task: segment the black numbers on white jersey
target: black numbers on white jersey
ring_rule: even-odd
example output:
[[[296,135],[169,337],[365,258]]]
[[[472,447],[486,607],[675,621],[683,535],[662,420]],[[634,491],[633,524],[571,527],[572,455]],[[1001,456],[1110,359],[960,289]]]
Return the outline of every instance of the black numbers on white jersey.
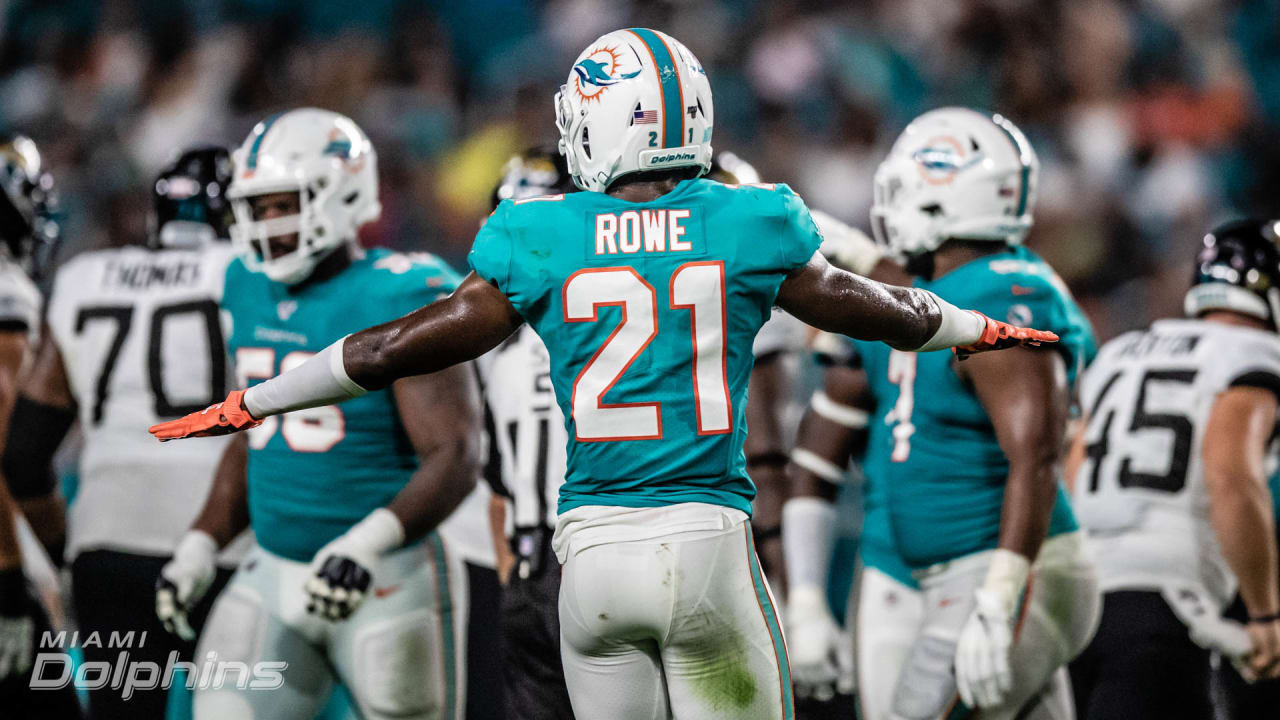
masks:
[[[1198,371],[1192,369],[1146,370],[1140,380],[1128,432],[1133,433],[1162,429],[1172,432],[1171,449],[1167,473],[1158,474],[1135,471],[1132,467],[1132,457],[1123,457],[1115,480],[1121,488],[1139,488],[1170,493],[1178,492],[1185,488],[1193,443],[1194,426],[1191,420],[1183,414],[1149,412],[1146,408],[1150,382],[1159,382],[1189,385],[1194,382]],[[1109,452],[1109,441],[1112,423],[1123,399],[1116,400],[1104,413],[1104,404],[1111,389],[1125,371],[1121,370],[1108,378],[1093,406],[1093,413],[1088,431],[1095,439],[1085,447],[1087,457],[1093,464],[1088,488],[1091,493],[1099,490],[1101,465]]]
[[[158,418],[175,418],[204,408],[222,398],[227,386],[225,346],[216,303],[209,299],[158,306],[152,313],[147,354],[147,376],[154,399],[154,411]],[[185,315],[194,315],[204,320],[210,354],[209,395],[188,404],[175,404],[164,386],[163,347],[168,320]],[[96,321],[110,321],[115,325],[113,338],[98,375],[92,412],[93,425],[101,425],[103,418],[105,401],[121,350],[131,327],[135,308],[128,306],[95,306],[82,308],[76,316],[75,330],[78,334],[84,332],[87,324]]]
[[[101,424],[103,417],[103,408],[110,380],[124,342],[132,323],[133,306],[96,306],[82,308],[76,317],[75,330],[77,334],[84,332],[86,325],[96,320],[112,322],[115,326],[115,334],[104,360],[95,385],[95,394],[92,412],[93,425]]]

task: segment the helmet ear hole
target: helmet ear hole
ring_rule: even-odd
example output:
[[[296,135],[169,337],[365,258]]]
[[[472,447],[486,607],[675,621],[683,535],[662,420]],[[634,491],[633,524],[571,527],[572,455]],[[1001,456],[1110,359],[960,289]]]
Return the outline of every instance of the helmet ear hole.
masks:
[[[358,200],[360,196],[359,191],[354,191],[343,198],[343,202],[348,205],[354,204]]]
[[[587,159],[592,159],[590,144],[588,129],[584,124],[581,135],[581,144],[584,154]]]

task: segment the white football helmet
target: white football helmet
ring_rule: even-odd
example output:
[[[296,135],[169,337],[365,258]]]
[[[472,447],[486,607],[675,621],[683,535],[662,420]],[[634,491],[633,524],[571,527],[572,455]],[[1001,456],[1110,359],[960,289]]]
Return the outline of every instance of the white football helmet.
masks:
[[[233,157],[235,171],[228,193],[236,223],[230,228],[232,242],[250,269],[262,271],[274,281],[293,284],[303,281],[326,255],[346,244],[355,242],[357,228],[378,218],[381,211],[378,195],[376,154],[368,137],[352,120],[338,113],[314,108],[300,108],[267,119],[257,124]],[[254,218],[250,197],[282,192],[297,192],[299,197],[300,214],[258,221]],[[297,249],[273,258],[269,238],[298,233]]]
[[[947,107],[922,114],[907,126],[875,173],[873,205],[871,211],[873,235],[901,259],[933,251],[950,238],[1020,244],[1031,226],[1039,166],[1037,156],[1022,132],[1006,118],[959,107]]]
[[[704,172],[711,166],[712,152],[713,105],[710,84],[700,61],[682,44],[666,34],[640,27],[610,32],[592,43],[578,58],[555,98],[556,123],[561,135],[559,146],[575,184],[582,190],[604,192],[615,179],[629,173],[696,166]]]

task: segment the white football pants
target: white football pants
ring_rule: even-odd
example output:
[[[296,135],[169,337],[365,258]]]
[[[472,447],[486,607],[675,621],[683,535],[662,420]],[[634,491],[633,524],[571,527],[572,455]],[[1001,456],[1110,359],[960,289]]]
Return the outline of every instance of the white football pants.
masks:
[[[794,715],[790,675],[776,606],[763,576],[753,546],[749,522],[736,521],[720,529],[676,533],[653,539],[596,544],[569,555],[564,565],[559,606],[564,671],[574,713],[579,720],[791,720]]]
[[[198,664],[216,652],[216,661],[245,663],[251,671],[260,662],[286,662],[282,686],[272,689],[237,686],[233,678],[215,688],[197,687],[194,699],[194,720],[290,720],[314,717],[327,700],[335,677],[347,686],[363,719],[408,718],[423,720],[462,720],[464,705],[467,597],[465,569],[434,533],[420,543],[386,555],[372,572],[374,582],[361,606],[345,621],[330,621],[308,613],[304,585],[310,574],[308,564],[280,558],[255,545],[215,603],[196,650]]]
[[[862,567],[856,585],[856,615],[853,626],[856,657],[857,690],[862,720],[888,720],[891,716],[892,701],[897,682],[923,621],[924,615],[924,600],[921,592],[872,567]]]
[[[1002,706],[982,711],[981,720],[1071,720],[1074,716],[1069,682],[1064,666],[1087,646],[1100,620],[1101,598],[1093,565],[1087,554],[1083,532],[1073,532],[1047,539],[1032,567],[1010,658],[1014,686]],[[926,569],[920,579],[924,603],[924,621],[901,674],[893,699],[893,717],[905,720],[932,720],[948,716],[959,704],[953,668],[957,639],[974,606],[974,591],[984,582],[992,552],[986,550]]]

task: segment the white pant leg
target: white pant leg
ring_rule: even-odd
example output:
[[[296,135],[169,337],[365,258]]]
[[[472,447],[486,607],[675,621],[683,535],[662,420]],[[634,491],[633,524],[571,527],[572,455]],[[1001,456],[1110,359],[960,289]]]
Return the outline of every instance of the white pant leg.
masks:
[[[305,613],[302,583],[307,574],[305,564],[291,562],[254,547],[215,603],[198,644],[194,660],[200,678],[195,689],[193,708],[194,720],[290,720],[315,716],[331,692],[333,677],[321,643],[322,620],[305,627],[292,626],[284,617],[301,607]],[[262,662],[288,663],[281,671],[283,686],[272,688],[239,687],[236,673],[227,672],[220,682],[217,675],[218,663],[243,663],[251,672]],[[213,673],[204,676],[204,666],[214,663]]]
[[[403,718],[418,720],[462,720],[464,714],[467,599],[465,573],[461,559],[448,552],[438,536],[432,534],[418,544],[387,554],[372,571],[373,581],[371,592],[351,618],[329,625],[329,656],[365,719]]]
[[[1055,695],[1064,691],[1069,697],[1069,684],[1055,681],[1055,674],[1087,645],[1098,623],[1101,603],[1097,580],[1083,545],[1083,534],[1076,532],[1047,539],[1033,565],[1011,655],[1013,688],[1002,706],[984,711],[982,720],[1008,720],[1017,716],[1034,699],[1041,713],[1070,712],[1070,698]],[[925,720],[946,714],[958,701],[952,666],[957,638],[974,605],[973,592],[985,579],[991,552],[982,552],[956,559],[928,573],[921,579],[926,616],[894,694],[894,717]],[[1032,717],[1058,717],[1041,714]]]
[[[924,618],[924,603],[921,591],[903,584],[876,568],[864,567],[859,574],[854,636],[858,682],[858,700],[863,720],[888,720],[895,686]]]
[[[560,603],[562,657],[574,714],[583,719],[646,720],[673,717],[679,719],[789,720],[793,715],[790,676],[776,610],[753,549],[746,522],[723,530],[679,534],[651,541],[618,542],[590,547],[569,557],[564,568]]]

